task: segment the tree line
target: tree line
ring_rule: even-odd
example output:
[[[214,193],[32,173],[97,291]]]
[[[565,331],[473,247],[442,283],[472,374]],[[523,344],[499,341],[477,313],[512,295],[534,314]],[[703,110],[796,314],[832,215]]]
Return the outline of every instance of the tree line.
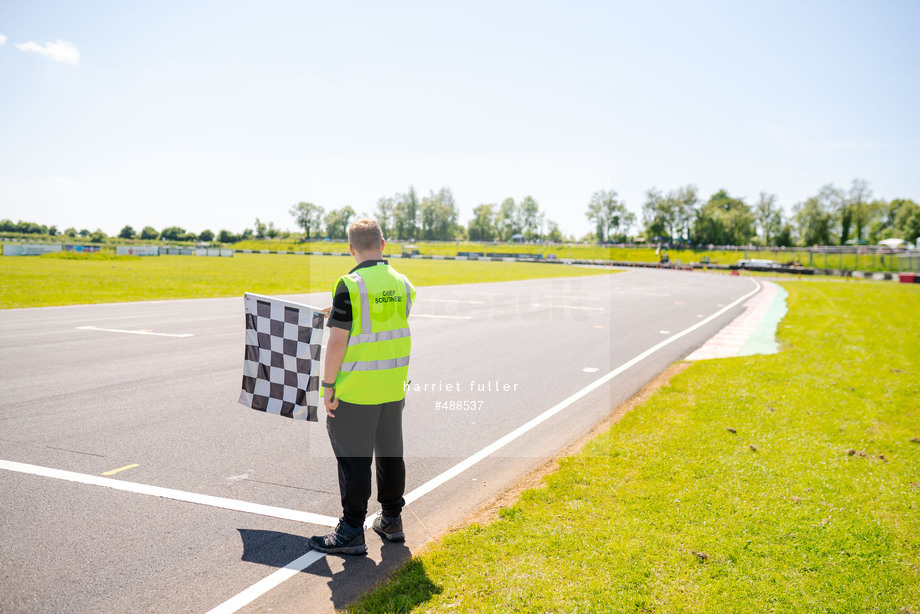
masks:
[[[666,192],[653,188],[646,192],[639,219],[614,190],[599,190],[590,197],[585,214],[593,226],[593,232],[581,238],[582,242],[627,243],[640,239],[650,242],[689,245],[758,245],[782,247],[824,245],[873,244],[885,238],[898,237],[914,243],[920,235],[920,205],[909,199],[882,200],[873,198],[867,181],[855,178],[847,190],[828,183],[806,200],[795,204],[788,215],[773,194],[762,192],[752,204],[721,189],[703,201],[696,186],[691,184]],[[372,216],[380,223],[385,237],[403,241],[430,240],[508,241],[513,240],[576,241],[575,237],[564,237],[556,222],[547,219],[536,200],[530,195],[517,202],[511,197],[501,202],[476,205],[466,227],[458,223],[458,210],[451,192],[447,187],[420,199],[411,186],[407,192],[380,198]],[[356,215],[352,206],[328,211],[312,203],[301,202],[290,210],[306,237],[325,236],[334,239],[344,239],[349,221]]]
[[[593,232],[579,239],[583,242],[626,243],[640,239],[648,242],[688,245],[758,245],[779,247],[874,243],[894,236],[914,243],[920,235],[920,205],[909,199],[875,200],[866,180],[854,179],[847,190],[831,184],[821,187],[816,194],[793,206],[790,215],[778,204],[776,195],[762,191],[752,205],[720,189],[704,202],[693,184],[666,192],[653,188],[647,191],[641,209],[641,221],[626,205],[615,190],[598,190],[588,201],[585,217],[592,223]],[[451,190],[445,187],[420,197],[411,185],[406,192],[380,197],[373,212],[360,215],[377,219],[387,239],[400,241],[435,240],[508,241],[514,240],[577,241],[562,234],[556,221],[547,219],[536,200],[528,194],[519,201],[509,197],[498,203],[479,204],[473,208],[472,218],[464,225],[459,222],[459,210]],[[119,239],[233,243],[248,239],[292,238],[292,233],[256,218],[254,226],[236,234],[228,230],[190,232],[176,225],[159,231],[148,225],[137,231],[126,224],[117,235]],[[351,205],[328,210],[311,202],[299,202],[289,210],[302,232],[301,241],[322,238],[345,240],[349,223],[359,215]],[[58,227],[0,219],[0,231],[58,236]],[[107,237],[102,230],[66,228],[61,235],[102,243]]]
[[[425,240],[470,240],[477,241],[510,240],[517,235],[526,240],[545,238],[549,240],[563,240],[558,224],[546,218],[533,196],[526,196],[518,202],[508,197],[500,203],[480,204],[473,209],[473,217],[466,226],[459,223],[459,210],[451,190],[446,187],[421,198],[411,185],[406,192],[380,197],[371,216],[380,224],[385,238],[402,241]],[[348,223],[356,216],[355,210],[349,206],[327,211],[314,203],[300,202],[290,210],[306,237],[328,237],[332,239],[346,239]]]
[[[166,227],[161,232],[150,226],[146,226],[138,232],[131,226],[126,224],[115,237],[128,240],[138,239],[147,241],[158,240],[177,242],[211,242],[215,240],[224,243],[231,243],[253,237],[254,233],[253,229],[246,229],[239,235],[226,230],[222,230],[217,235],[212,231],[207,229],[199,233],[190,232],[179,226]],[[110,237],[100,229],[93,231],[84,228],[80,230],[71,227],[61,231],[54,225],[50,226],[21,221],[15,223],[7,219],[2,219],[0,223],[0,232],[66,237],[75,240],[79,237],[93,243],[101,243]]]
[[[866,180],[854,179],[848,190],[829,183],[820,188],[816,194],[794,205],[788,216],[778,203],[776,195],[762,191],[752,205],[724,190],[717,191],[702,203],[695,186],[690,185],[664,193],[654,188],[648,191],[642,207],[643,235],[650,241],[697,245],[747,245],[752,243],[767,246],[787,247],[794,246],[874,244],[881,240],[894,237],[913,242],[920,236],[920,205],[909,199],[880,200],[872,198],[872,192]],[[586,214],[589,219],[596,219],[599,213],[590,206]]]
[[[459,210],[451,190],[445,187],[420,197],[411,185],[406,192],[379,198],[372,214],[362,213],[360,217],[372,217],[378,221],[387,240],[409,241],[420,240],[475,240],[479,241],[510,240],[517,235],[528,240],[546,237],[551,240],[563,240],[556,222],[547,221],[536,200],[530,195],[518,202],[508,197],[500,204],[481,204],[474,209],[474,219],[466,226],[459,224]],[[175,225],[159,231],[149,225],[138,231],[128,225],[123,227],[116,237],[127,240],[159,240],[177,242],[208,242],[233,243],[252,238],[259,239],[292,238],[292,233],[256,218],[253,226],[238,234],[223,229],[216,234],[209,229],[195,234]],[[358,215],[353,207],[348,206],[327,210],[310,202],[299,202],[289,210],[302,234],[299,238],[306,240],[321,238],[346,240],[348,226]],[[1,220],[0,231],[56,236],[59,232],[56,226],[42,226],[29,222],[14,223],[9,220]],[[92,231],[69,228],[60,234],[74,239],[81,237],[93,242],[103,242],[108,236],[101,230]]]

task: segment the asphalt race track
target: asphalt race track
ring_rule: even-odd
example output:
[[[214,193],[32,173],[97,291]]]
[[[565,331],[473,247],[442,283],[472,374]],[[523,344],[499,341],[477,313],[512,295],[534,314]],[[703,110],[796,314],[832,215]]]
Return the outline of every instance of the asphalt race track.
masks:
[[[0,494],[0,612],[130,612],[285,611],[326,611],[345,604],[436,535],[455,524],[585,432],[674,361],[686,356],[741,312],[741,299],[759,288],[750,278],[648,269],[605,276],[419,288],[412,315],[411,388],[404,417],[409,505],[403,514],[407,543],[383,545],[371,530],[366,533],[369,557],[310,556],[306,539],[327,531],[340,512],[336,470],[323,423],[306,423],[258,413],[237,404],[242,372],[244,323],[242,298],[145,302],[0,311]],[[329,295],[315,294],[285,297],[322,308],[330,304]]]

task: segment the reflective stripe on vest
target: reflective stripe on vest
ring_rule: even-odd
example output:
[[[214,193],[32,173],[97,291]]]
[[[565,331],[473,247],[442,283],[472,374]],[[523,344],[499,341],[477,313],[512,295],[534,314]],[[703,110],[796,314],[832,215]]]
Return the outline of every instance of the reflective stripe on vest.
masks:
[[[386,341],[410,336],[410,328],[403,328],[375,333],[366,333],[351,336],[348,341],[348,346],[356,345],[362,343],[370,343],[378,341]]]
[[[369,298],[368,292],[365,280],[357,272],[347,276],[356,282],[360,296],[361,310],[361,316],[362,320],[361,325],[361,331],[371,332],[371,322]]]
[[[410,285],[408,279],[404,278],[404,282],[406,293],[406,315],[408,319],[411,310],[412,302],[411,292]]]
[[[383,360],[373,360],[342,363],[340,370],[344,372],[361,371],[373,371],[391,369],[408,366],[409,362],[409,356]]]

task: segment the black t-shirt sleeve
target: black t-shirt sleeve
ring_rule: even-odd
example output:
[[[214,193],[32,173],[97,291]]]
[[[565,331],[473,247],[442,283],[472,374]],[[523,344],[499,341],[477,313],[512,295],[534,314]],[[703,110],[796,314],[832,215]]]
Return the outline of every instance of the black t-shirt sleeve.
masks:
[[[328,321],[328,326],[338,327],[350,331],[352,323],[352,310],[350,296],[347,287],[344,282],[340,281],[337,285],[333,300],[332,311],[331,309]]]

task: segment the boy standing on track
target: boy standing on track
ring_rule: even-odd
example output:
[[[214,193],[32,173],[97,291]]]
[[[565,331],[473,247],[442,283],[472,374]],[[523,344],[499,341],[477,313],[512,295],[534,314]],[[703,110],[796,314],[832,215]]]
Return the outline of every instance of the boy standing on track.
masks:
[[[349,249],[358,265],[336,281],[329,321],[329,338],[326,350],[323,381],[323,396],[327,414],[327,428],[337,463],[343,514],[335,530],[324,536],[313,536],[309,542],[313,549],[328,553],[365,554],[364,525],[371,488],[371,457],[375,458],[378,499],[383,511],[373,522],[373,529],[387,541],[402,541],[404,537],[400,515],[405,502],[405,466],[403,458],[402,413],[404,407],[410,348],[410,333],[407,321],[416,292],[408,278],[394,270],[383,257],[384,241],[380,227],[375,220],[361,219],[350,224],[348,231]]]

